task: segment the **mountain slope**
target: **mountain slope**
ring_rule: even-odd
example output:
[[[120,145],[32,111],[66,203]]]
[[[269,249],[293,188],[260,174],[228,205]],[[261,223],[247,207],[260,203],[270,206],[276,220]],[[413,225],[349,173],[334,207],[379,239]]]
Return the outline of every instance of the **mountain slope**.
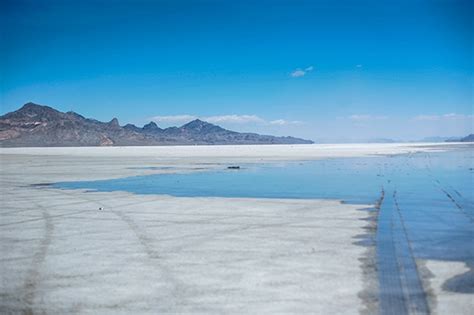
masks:
[[[197,119],[179,127],[173,127],[161,129],[153,121],[141,128],[131,124],[120,126],[116,117],[107,123],[87,118],[73,112],[64,113],[47,106],[38,105],[33,103],[27,103],[18,110],[0,117],[0,145],[5,147],[36,146],[105,146],[120,145],[124,146],[147,145],[171,145],[210,144],[285,144],[312,143],[312,141],[289,137],[278,137],[230,131],[215,125]]]
[[[474,142],[474,134],[469,134],[469,135],[460,139],[460,142]]]

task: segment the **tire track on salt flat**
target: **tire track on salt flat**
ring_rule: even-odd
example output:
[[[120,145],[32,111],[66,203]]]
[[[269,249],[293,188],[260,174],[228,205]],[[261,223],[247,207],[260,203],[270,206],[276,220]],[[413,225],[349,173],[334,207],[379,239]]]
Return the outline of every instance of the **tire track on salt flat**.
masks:
[[[143,229],[131,218],[120,211],[114,210],[108,211],[113,214],[126,224],[127,228],[131,231],[141,246],[148,259],[145,261],[153,268],[157,268],[161,271],[160,274],[165,282],[171,286],[170,295],[174,300],[166,300],[167,305],[171,304],[174,311],[179,310],[180,306],[188,304],[185,296],[185,292],[189,291],[188,286],[184,283],[176,278],[170,268],[165,265],[165,260],[162,259],[157,251],[153,247],[151,240]],[[57,189],[48,191],[58,194],[64,195],[82,200],[85,202],[91,203],[107,209],[108,205],[100,201],[88,198],[87,198],[81,194],[71,193],[64,190],[55,190]],[[121,208],[134,205],[138,205],[142,203],[148,203],[154,201],[145,201],[143,202],[135,202],[123,204],[116,207],[117,208]]]
[[[37,251],[34,255],[30,268],[26,276],[23,287],[23,297],[25,308],[23,311],[26,314],[34,314],[34,305],[36,294],[38,284],[40,280],[40,269],[46,258],[53,236],[54,228],[54,224],[50,215],[47,209],[38,203],[34,203],[42,212],[44,223],[44,232]]]

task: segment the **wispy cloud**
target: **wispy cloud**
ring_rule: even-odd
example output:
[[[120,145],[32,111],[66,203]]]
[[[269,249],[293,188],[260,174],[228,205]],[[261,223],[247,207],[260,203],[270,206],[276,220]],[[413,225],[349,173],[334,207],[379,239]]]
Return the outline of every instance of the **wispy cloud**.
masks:
[[[186,114],[181,115],[157,116],[153,117],[150,119],[158,123],[173,124],[187,123],[188,122],[196,119],[200,119],[207,122],[217,124],[223,123],[238,124],[246,124],[253,123],[265,125],[281,125],[279,126],[302,124],[302,122],[294,120],[293,121],[281,119],[273,120],[268,121],[256,115],[234,115],[236,114],[228,115],[205,116],[201,116]]]
[[[197,118],[196,116],[192,115],[171,115],[169,116],[157,116],[151,117],[151,121],[152,120],[159,123],[182,123],[191,121]]]
[[[380,116],[375,115],[357,114],[347,117],[351,120],[356,121],[369,121],[380,120],[384,120],[388,118],[387,116],[379,115]]]
[[[275,120],[269,121],[269,124],[274,125],[281,125],[279,126],[288,125],[299,125],[304,123],[302,121],[298,121],[294,120],[295,121],[290,121],[282,119],[277,119],[279,120]]]
[[[468,115],[452,113],[446,113],[448,114],[440,115],[419,115],[414,117],[413,120],[420,121],[433,121],[452,120],[462,120],[473,119],[474,115]]]
[[[203,121],[204,120],[211,123],[237,123],[241,124],[246,123],[261,123],[265,121],[261,118],[255,115],[223,115],[221,116],[215,116],[203,117]]]
[[[313,66],[309,66],[303,69],[299,68],[298,68],[291,72],[290,75],[290,76],[294,78],[306,76],[305,75],[308,73],[314,70],[314,68]]]
[[[437,115],[419,115],[415,117],[414,116],[413,120],[422,121],[435,121],[439,120],[441,116]]]
[[[306,73],[305,71],[300,69],[297,69],[293,71],[293,73],[292,71],[290,75],[295,78],[296,77],[301,77],[305,75]]]

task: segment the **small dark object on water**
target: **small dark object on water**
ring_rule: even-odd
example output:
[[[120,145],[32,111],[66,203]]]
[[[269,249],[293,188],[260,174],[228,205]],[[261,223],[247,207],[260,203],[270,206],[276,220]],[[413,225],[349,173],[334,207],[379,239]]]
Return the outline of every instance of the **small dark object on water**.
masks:
[[[36,187],[44,187],[51,186],[51,183],[34,183],[36,184],[31,184],[31,186]]]
[[[99,207],[100,212],[102,209],[103,211],[103,207]]]
[[[226,168],[231,169],[240,169],[240,166],[229,166]]]

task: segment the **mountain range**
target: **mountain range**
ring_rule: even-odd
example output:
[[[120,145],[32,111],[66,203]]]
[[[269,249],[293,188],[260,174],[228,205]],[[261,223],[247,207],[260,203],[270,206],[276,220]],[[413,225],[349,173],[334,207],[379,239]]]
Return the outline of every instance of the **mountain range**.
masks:
[[[57,146],[137,146],[160,145],[193,145],[234,144],[310,144],[314,141],[291,137],[278,137],[253,133],[241,133],[228,130],[216,125],[197,119],[178,127],[160,128],[154,121],[140,127],[130,124],[121,127],[116,117],[109,122],[102,122],[94,119],[86,118],[74,112],[61,112],[51,107],[32,103],[28,103],[16,111],[0,116],[0,147],[34,147]]]

